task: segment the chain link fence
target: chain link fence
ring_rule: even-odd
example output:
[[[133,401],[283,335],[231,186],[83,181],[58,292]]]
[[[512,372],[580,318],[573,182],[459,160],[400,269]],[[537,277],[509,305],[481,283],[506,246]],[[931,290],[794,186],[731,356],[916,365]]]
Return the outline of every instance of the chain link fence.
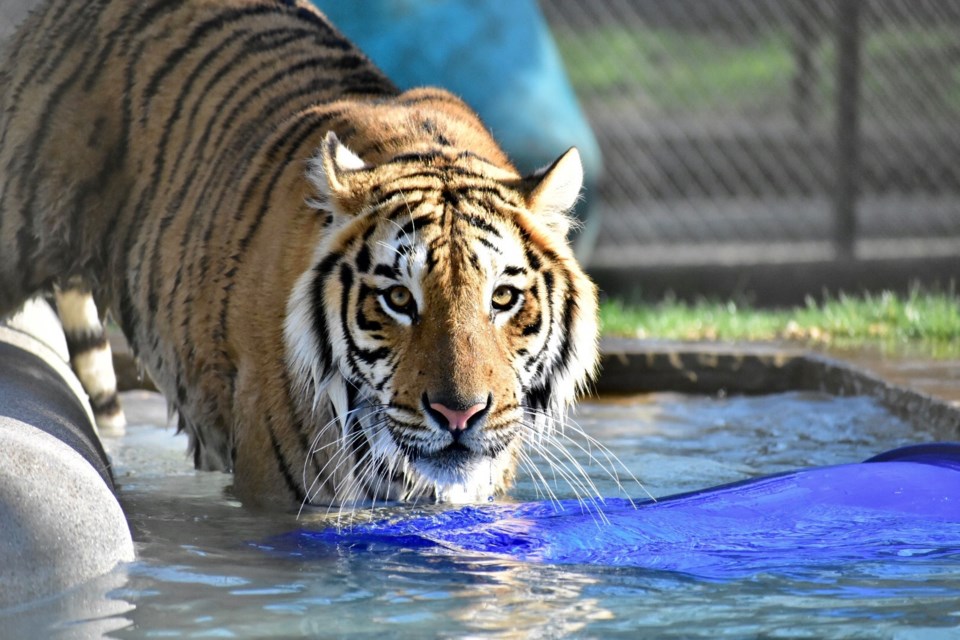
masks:
[[[605,172],[594,201],[603,219],[591,266],[624,268],[647,265],[804,261],[960,254],[960,0],[540,0],[574,85],[603,150]]]

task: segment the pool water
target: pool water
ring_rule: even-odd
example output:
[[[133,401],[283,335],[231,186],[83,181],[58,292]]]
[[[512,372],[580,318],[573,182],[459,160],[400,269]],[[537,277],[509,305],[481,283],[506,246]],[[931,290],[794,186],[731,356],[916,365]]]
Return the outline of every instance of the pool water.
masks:
[[[167,412],[160,396],[137,392],[125,398],[131,424],[126,437],[106,443],[137,544],[138,560],[60,597],[17,612],[0,613],[1,637],[17,637],[226,638],[239,637],[535,637],[869,637],[924,638],[953,637],[960,622],[960,553],[923,563],[843,565],[795,575],[759,574],[736,580],[710,580],[670,572],[596,566],[527,564],[475,554],[455,554],[428,548],[389,548],[361,551],[334,547],[307,560],[268,553],[256,542],[303,527],[319,528],[336,520],[337,514],[265,515],[247,511],[229,495],[229,475],[193,471],[185,455],[185,440],[164,427]],[[585,403],[575,417],[577,425],[617,455],[620,463],[608,462],[594,446],[570,449],[603,496],[624,495],[607,471],[616,471],[629,496],[660,496],[803,467],[856,462],[893,447],[933,439],[866,398],[793,393],[769,396],[713,398],[661,394]],[[579,492],[546,471],[540,481],[524,475],[510,500],[540,500],[548,490],[563,499]],[[439,507],[389,507],[341,517],[346,521],[426,512]]]

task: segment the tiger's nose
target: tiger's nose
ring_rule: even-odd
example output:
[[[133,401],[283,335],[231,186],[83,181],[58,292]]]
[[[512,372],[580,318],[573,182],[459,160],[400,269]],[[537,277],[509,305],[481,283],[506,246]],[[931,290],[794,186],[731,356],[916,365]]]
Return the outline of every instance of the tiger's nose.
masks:
[[[484,401],[471,404],[453,402],[441,397],[430,399],[425,392],[423,396],[423,403],[429,414],[440,424],[446,427],[456,440],[464,431],[477,426],[484,421],[492,403],[492,394]]]

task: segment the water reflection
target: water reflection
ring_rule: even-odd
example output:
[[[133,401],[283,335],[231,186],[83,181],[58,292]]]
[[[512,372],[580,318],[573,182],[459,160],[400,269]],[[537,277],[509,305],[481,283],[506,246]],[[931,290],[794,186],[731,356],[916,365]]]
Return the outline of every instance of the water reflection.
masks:
[[[120,591],[129,581],[128,567],[121,565],[111,572],[80,585],[57,597],[45,599],[27,606],[0,611],[0,638],[44,638],[65,637],[83,640],[105,637],[132,625],[131,615],[135,606],[121,596]]]
[[[229,475],[193,472],[185,455],[186,441],[162,428],[167,408],[160,397],[138,395],[126,401],[132,425],[126,438],[107,443],[137,542],[138,561],[42,606],[16,612],[0,612],[0,637],[164,637],[487,637],[520,638],[570,635],[643,637],[751,636],[777,633],[826,637],[911,627],[932,629],[956,623],[958,561],[946,559],[924,565],[924,571],[892,575],[880,567],[826,568],[814,578],[757,575],[749,580],[714,582],[674,573],[620,568],[527,564],[433,548],[354,549],[336,545],[308,557],[270,553],[260,545],[273,536],[322,522],[323,515],[267,517],[243,509],[228,495]],[[864,398],[834,398],[819,394],[786,394],[764,398],[698,398],[664,395],[588,404],[577,417],[580,426],[611,449],[652,494],[663,495],[810,465],[825,465],[861,460],[882,450],[931,438]],[[604,496],[618,494],[602,465],[584,455],[579,459]],[[523,478],[513,495],[514,500],[537,500],[536,486]],[[407,515],[390,509],[359,513],[358,518]],[[560,478],[553,490],[563,498],[572,494]],[[643,498],[643,489],[628,484],[626,493]]]

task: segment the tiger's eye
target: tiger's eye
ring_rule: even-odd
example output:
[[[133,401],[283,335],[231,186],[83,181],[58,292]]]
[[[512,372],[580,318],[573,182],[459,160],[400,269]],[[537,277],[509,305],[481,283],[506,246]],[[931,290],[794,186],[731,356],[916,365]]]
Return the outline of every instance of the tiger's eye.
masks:
[[[413,296],[409,289],[401,285],[396,285],[387,290],[383,297],[389,307],[398,313],[402,313],[408,315],[412,315],[415,310]]]
[[[508,285],[499,285],[494,291],[491,300],[493,308],[499,311],[503,311],[508,310],[513,307],[516,302],[520,292],[515,288]]]

